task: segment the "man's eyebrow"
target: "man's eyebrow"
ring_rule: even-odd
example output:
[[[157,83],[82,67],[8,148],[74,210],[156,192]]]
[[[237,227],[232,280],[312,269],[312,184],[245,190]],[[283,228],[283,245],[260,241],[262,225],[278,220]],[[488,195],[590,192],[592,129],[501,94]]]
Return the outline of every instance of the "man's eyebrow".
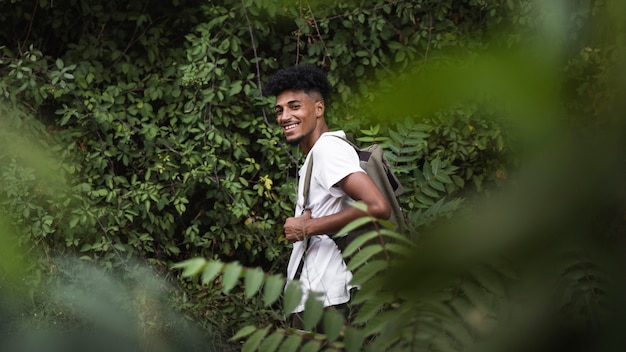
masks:
[[[287,104],[284,105],[289,105],[295,103],[301,103],[301,101],[297,99],[293,99],[295,100],[291,100],[285,103]],[[274,108],[276,109],[281,108],[281,105],[277,104],[276,104]]]

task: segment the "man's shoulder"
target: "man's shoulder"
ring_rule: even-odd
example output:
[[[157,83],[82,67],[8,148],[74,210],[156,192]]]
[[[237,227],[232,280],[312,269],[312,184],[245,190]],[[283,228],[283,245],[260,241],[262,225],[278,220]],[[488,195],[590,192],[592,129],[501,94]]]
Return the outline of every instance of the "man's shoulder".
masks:
[[[334,131],[330,131],[322,133],[321,137],[326,137],[337,136],[342,138],[346,138],[346,133],[342,130],[338,130]]]
[[[340,152],[343,150],[349,150],[353,148],[345,141],[346,135],[344,131],[339,130],[339,131],[326,132],[322,134],[313,147],[311,151],[315,154],[321,153],[326,154],[334,152]]]

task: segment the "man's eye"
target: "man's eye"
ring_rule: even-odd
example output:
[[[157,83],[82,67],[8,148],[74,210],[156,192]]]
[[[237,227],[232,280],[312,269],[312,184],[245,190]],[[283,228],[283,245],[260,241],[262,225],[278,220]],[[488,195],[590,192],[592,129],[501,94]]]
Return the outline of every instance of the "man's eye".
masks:
[[[278,115],[280,115],[282,112],[282,110],[275,110],[275,114]]]
[[[291,108],[294,110],[296,110],[300,108],[300,105],[293,105]]]

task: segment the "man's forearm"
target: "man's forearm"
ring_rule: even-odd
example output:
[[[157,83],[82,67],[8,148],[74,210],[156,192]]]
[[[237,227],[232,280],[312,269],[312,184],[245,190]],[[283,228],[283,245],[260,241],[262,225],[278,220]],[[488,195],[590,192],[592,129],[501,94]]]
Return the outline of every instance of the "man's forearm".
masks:
[[[304,230],[306,235],[308,236],[324,234],[335,234],[345,226],[356,219],[369,215],[355,207],[350,206],[337,213],[319,218],[311,218],[304,221]]]

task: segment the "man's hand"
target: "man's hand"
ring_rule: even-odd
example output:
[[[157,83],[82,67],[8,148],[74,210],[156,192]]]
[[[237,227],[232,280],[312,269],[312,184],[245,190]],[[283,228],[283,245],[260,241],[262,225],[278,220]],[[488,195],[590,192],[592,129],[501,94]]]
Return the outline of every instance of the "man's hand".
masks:
[[[295,217],[291,217],[287,218],[285,222],[284,227],[285,238],[291,243],[298,241],[304,240],[308,234],[306,233],[305,226],[307,220],[311,219],[311,211],[306,209],[301,216]]]

